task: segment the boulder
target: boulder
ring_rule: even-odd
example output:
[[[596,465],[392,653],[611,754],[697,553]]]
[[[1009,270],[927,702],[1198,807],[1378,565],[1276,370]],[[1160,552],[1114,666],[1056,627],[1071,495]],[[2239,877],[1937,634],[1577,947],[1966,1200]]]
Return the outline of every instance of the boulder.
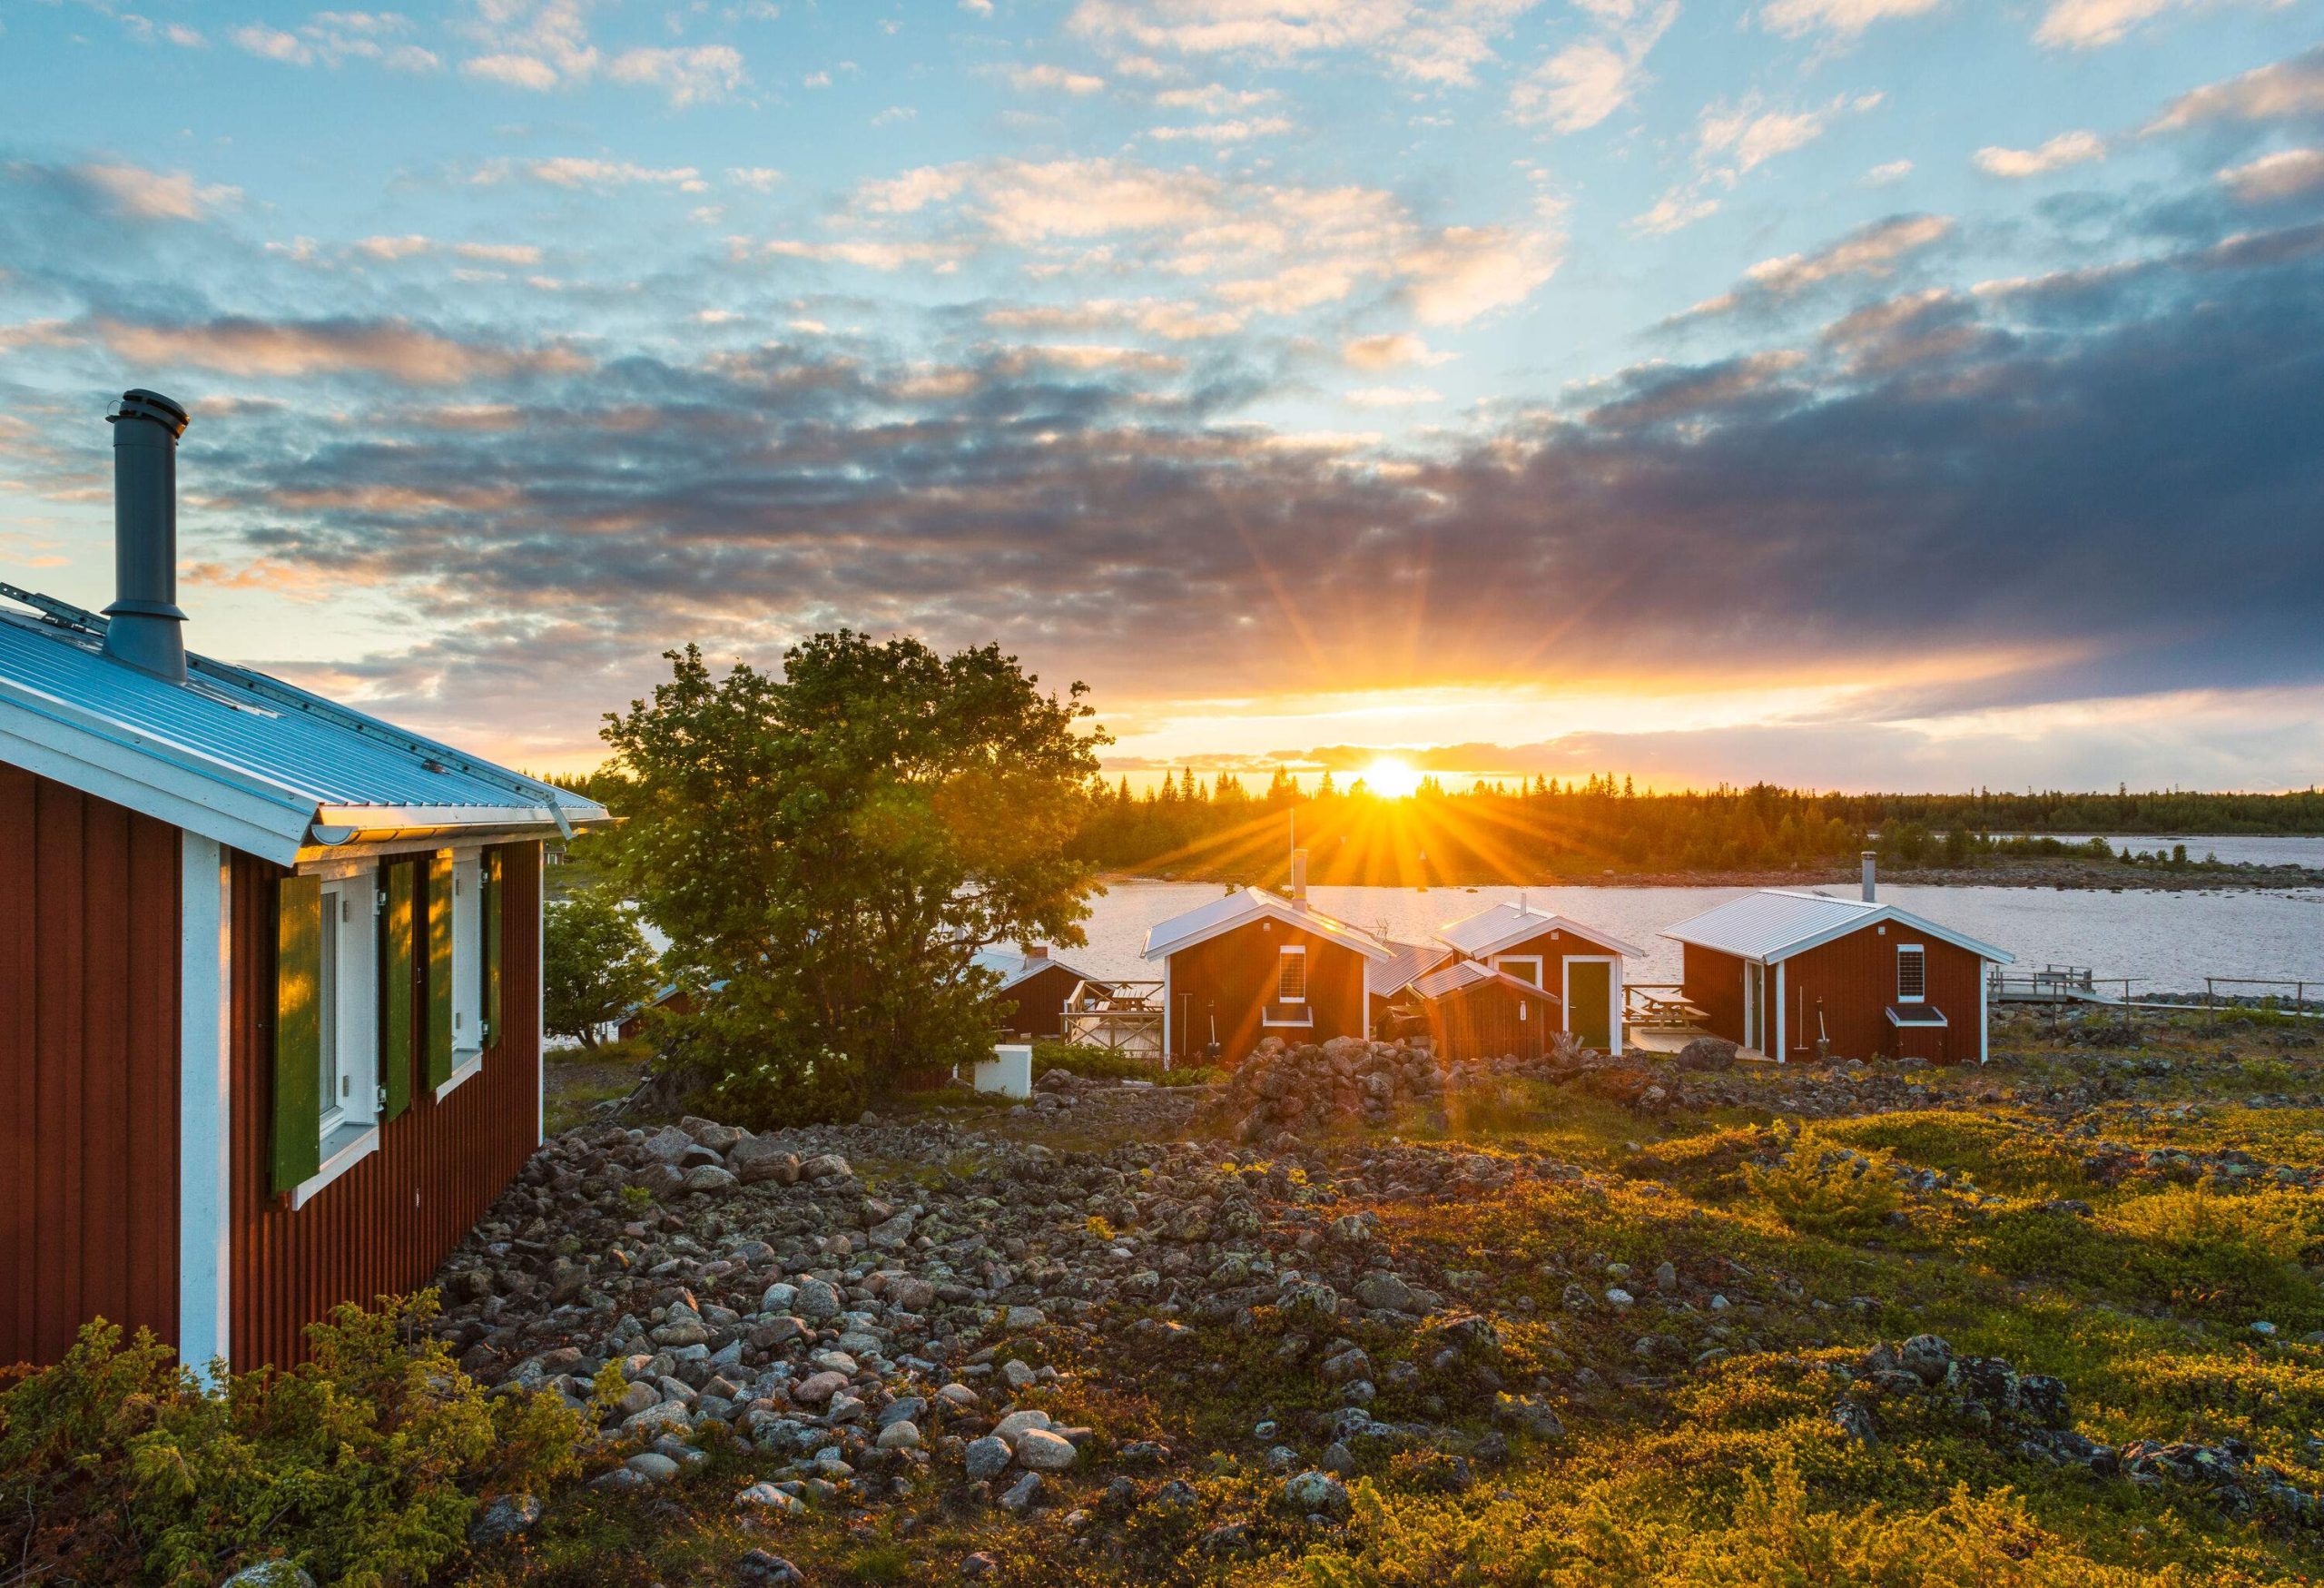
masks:
[[[788,1186],[800,1179],[801,1164],[796,1155],[783,1150],[768,1138],[754,1137],[743,1139],[726,1156],[726,1165],[744,1186],[769,1182]]]
[[[1676,1054],[1675,1062],[1682,1070],[1699,1071],[1725,1071],[1732,1069],[1737,1061],[1738,1044],[1722,1038],[1705,1036],[1692,1039]]]
[[[1014,1454],[1019,1464],[1031,1470],[1048,1472],[1062,1471],[1073,1465],[1078,1452],[1069,1440],[1048,1429],[1028,1427],[1016,1435]]]

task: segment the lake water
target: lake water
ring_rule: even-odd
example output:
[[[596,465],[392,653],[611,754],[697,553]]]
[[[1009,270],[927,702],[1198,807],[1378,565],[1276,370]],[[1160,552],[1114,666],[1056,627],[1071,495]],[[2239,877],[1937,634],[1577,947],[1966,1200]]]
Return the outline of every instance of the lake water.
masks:
[[[2138,853],[2168,853],[2175,844],[2184,844],[2191,858],[2200,861],[2210,855],[2227,864],[2291,865],[2324,869],[2324,835],[2194,836],[2181,835],[2108,835],[2106,841],[2117,850]],[[2066,843],[2085,843],[2089,835],[2052,834]]]
[[[2324,984],[2324,890],[2213,892],[2108,891],[1889,885],[1880,888],[1882,900],[2014,952],[2022,963],[2068,963],[2092,967],[2099,976],[2143,978],[2146,991],[2200,989],[2202,976],[2296,977]],[[1615,934],[1647,952],[1625,964],[1631,981],[1676,981],[1679,976],[1679,945],[1658,935],[1663,928],[1749,890],[1722,887],[1571,887],[1413,890],[1380,887],[1315,887],[1310,891],[1316,908],[1353,924],[1406,942],[1426,941],[1437,927],[1521,894],[1532,902]],[[1088,948],[1064,952],[1064,958],[1094,976],[1158,980],[1160,970],[1139,956],[1149,926],[1222,894],[1216,883],[1122,883],[1093,902]],[[1854,898],[1854,887],[1828,883],[1819,891]]]

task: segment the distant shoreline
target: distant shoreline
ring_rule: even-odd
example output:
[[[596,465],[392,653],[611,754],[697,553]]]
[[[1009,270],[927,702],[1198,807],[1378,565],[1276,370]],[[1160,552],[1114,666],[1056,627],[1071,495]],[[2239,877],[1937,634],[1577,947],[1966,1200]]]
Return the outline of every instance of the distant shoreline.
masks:
[[[2324,868],[2194,863],[2180,867],[2041,856],[1966,867],[1881,868],[1879,882],[1911,886],[1965,886],[2124,892],[2241,892],[2324,888]],[[1517,877],[1468,875],[1428,881],[1426,887],[1439,892],[1488,887],[1594,888],[1668,887],[1856,887],[1860,876],[1854,867],[1822,866],[1790,869],[1622,872]],[[1170,874],[1137,872],[1102,873],[1105,883],[1149,883],[1279,885],[1280,880],[1196,871]],[[1363,886],[1411,887],[1413,883],[1344,879],[1319,870],[1310,882],[1316,887]]]

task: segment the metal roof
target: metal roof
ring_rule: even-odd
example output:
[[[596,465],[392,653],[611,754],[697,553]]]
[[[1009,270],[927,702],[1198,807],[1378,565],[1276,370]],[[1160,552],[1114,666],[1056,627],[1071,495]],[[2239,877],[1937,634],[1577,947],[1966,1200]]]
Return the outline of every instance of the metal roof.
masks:
[[[611,821],[608,812],[594,802],[372,718],[262,674],[190,655],[187,681],[176,683],[108,656],[101,647],[104,619],[43,598],[44,618],[0,610],[0,758],[280,863],[293,864],[300,849],[426,831],[547,828],[561,832]]]
[[[1413,945],[1392,942],[1389,946],[1395,951],[1393,957],[1374,972],[1371,988],[1374,996],[1384,997],[1392,996],[1404,990],[1418,978],[1437,968],[1454,956],[1450,949],[1433,944]]]
[[[1950,930],[1893,905],[1793,890],[1763,890],[1721,904],[1666,929],[1661,935],[1687,943],[1763,963],[1773,963],[1875,923],[1892,921],[1999,963],[2014,963],[2014,956],[1999,948]]]
[[[1554,930],[1571,933],[1625,956],[1642,956],[1645,951],[1603,932],[1552,912],[1532,906],[1522,900],[1498,903],[1474,915],[1444,925],[1436,932],[1439,939],[1462,953],[1482,959],[1514,943],[1524,942]]]
[[[1276,920],[1343,944],[1376,961],[1392,958],[1392,951],[1366,932],[1255,887],[1246,887],[1151,927],[1142,954],[1147,960],[1159,959],[1262,918]]]
[[[971,958],[974,963],[1002,977],[1000,991],[1004,991],[1044,970],[1054,968],[1066,970],[1079,980],[1102,986],[1106,984],[1099,979],[1052,955],[1029,956],[1018,950],[1000,945],[990,945],[975,951]]]
[[[1409,990],[1422,998],[1432,1000],[1485,984],[1498,983],[1523,995],[1553,1004],[1562,1003],[1559,996],[1520,978],[1494,970],[1474,960],[1457,960],[1413,981]]]

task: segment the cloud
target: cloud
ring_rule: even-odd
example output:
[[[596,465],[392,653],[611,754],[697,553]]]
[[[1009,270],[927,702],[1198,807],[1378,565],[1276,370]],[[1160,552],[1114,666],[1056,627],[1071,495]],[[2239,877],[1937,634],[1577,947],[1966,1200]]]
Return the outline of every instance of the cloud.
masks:
[[[1343,393],[1343,400],[1352,406],[1369,409],[1407,407],[1438,403],[1443,400],[1442,394],[1426,387],[1374,386],[1350,390]]]
[[[1165,126],[1149,129],[1146,136],[1159,142],[1192,141],[1222,143],[1243,142],[1260,137],[1282,135],[1293,130],[1294,123],[1286,117],[1241,119],[1188,126]]]
[[[561,156],[535,159],[512,166],[506,163],[493,163],[479,169],[470,181],[481,185],[495,185],[514,173],[553,186],[576,190],[608,191],[625,186],[651,185],[669,186],[684,192],[706,192],[709,185],[695,167],[658,168],[594,157]]]
[[[1138,300],[1082,299],[1069,303],[1009,306],[989,310],[983,317],[985,323],[995,328],[1025,330],[1087,331],[1124,327],[1176,341],[1227,336],[1244,328],[1247,316],[1187,300],[1147,298]]]
[[[1366,55],[1397,74],[1440,86],[1472,84],[1476,68],[1492,58],[1494,44],[1536,0],[1079,0],[1069,18],[1068,28],[1106,46],[1181,55],[1237,57],[1263,64],[1285,64],[1321,54],[1352,52]]]
[[[240,189],[222,184],[202,185],[188,173],[159,173],[124,163],[84,164],[74,168],[74,174],[103,194],[120,213],[141,219],[197,220],[241,198]]]
[[[462,64],[462,71],[468,74],[536,92],[545,92],[557,85],[559,79],[555,68],[538,58],[524,55],[499,54],[471,58]]]
[[[589,35],[586,0],[474,0],[476,15],[462,31],[481,48],[461,65],[468,74],[536,92],[589,82],[604,59]]]
[[[369,60],[403,73],[427,73],[440,69],[441,61],[433,52],[401,40],[412,28],[409,19],[395,12],[318,12],[293,32],[256,24],[235,28],[229,35],[230,41],[245,53],[289,65],[337,67],[350,60]],[[181,30],[172,28],[172,42],[187,43],[176,36]],[[192,34],[192,43],[201,44],[201,35]]]
[[[1560,133],[1574,133],[1598,125],[1632,99],[1644,80],[1644,59],[1679,15],[1675,0],[1654,6],[1600,6],[1600,14],[1609,25],[1600,35],[1577,41],[1553,54],[1512,88],[1510,105],[1512,116],[1521,123],[1544,124]]]
[[[372,236],[359,241],[353,245],[353,251],[372,259],[390,262],[428,252],[434,245],[427,236],[417,234]]]
[[[663,91],[673,106],[682,107],[724,99],[740,89],[746,80],[743,60],[737,50],[723,44],[686,47],[630,49],[613,57],[606,68],[607,77],[622,84],[655,86]]]
[[[1909,176],[1915,168],[1913,162],[1906,158],[1876,165],[1866,172],[1864,180],[1866,185],[1875,186],[1891,185]]]
[[[1088,96],[1104,92],[1106,79],[1090,74],[1076,73],[1049,63],[1013,68],[1009,74],[1011,85],[1022,93],[1059,93],[1073,96]]]
[[[2112,44],[2125,36],[2132,28],[2170,8],[2172,0],[2053,0],[2034,35],[2038,43],[2055,47],[2088,48]]]
[[[2105,158],[2108,152],[2105,141],[2094,133],[2078,130],[2059,134],[2029,151],[1990,144],[1976,151],[1973,163],[1988,174],[2006,179],[2024,179],[2042,175],[2066,167]]]
[[[2247,203],[2275,202],[2324,190],[2324,149],[2302,148],[2276,152],[2218,173],[2218,178],[2240,201]]]
[[[1812,252],[1771,258],[1751,266],[1735,290],[1689,310],[1688,318],[1716,315],[1797,297],[1813,289],[1846,277],[1886,279],[1903,260],[1947,238],[1955,223],[1945,216],[1919,214],[1894,216],[1859,227],[1823,248]]]
[[[1938,9],[1945,0],[1773,0],[1758,13],[1761,25],[1773,33],[1794,37],[1817,31],[1850,40],[1878,22],[1923,15]]]
[[[1745,173],[1777,156],[1801,148],[1821,135],[1827,117],[1821,112],[1758,112],[1746,108],[1707,113],[1699,130],[1699,150],[1704,156],[1724,156],[1735,173]]]
[[[1374,334],[1351,339],[1343,345],[1342,357],[1350,367],[1369,370],[1382,370],[1416,365],[1434,365],[1449,360],[1452,355],[1433,351],[1419,336],[1407,332]]]
[[[268,321],[246,317],[228,317],[201,322],[172,324],[99,320],[94,330],[106,345],[123,359],[161,366],[190,366],[244,376],[300,377],[360,370],[411,385],[443,385],[527,372],[570,373],[586,366],[577,355],[563,349],[519,350],[460,340],[399,320]]]
[[[460,257],[478,261],[523,266],[537,265],[544,252],[537,245],[464,242],[454,245],[453,252]]]
[[[2190,91],[2171,101],[2146,130],[2151,133],[2178,130],[2212,123],[2264,123],[2324,116],[2324,46],[2318,46],[2301,54]]]

